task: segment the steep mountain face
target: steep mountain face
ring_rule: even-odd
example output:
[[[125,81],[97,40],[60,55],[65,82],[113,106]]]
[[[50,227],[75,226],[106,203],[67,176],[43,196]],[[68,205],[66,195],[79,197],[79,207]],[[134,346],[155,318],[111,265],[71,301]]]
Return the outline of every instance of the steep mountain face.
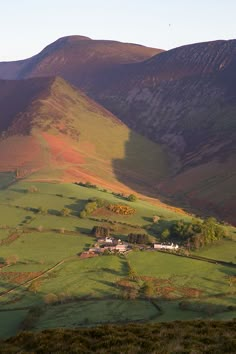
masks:
[[[125,181],[136,189],[149,190],[155,180],[161,181],[168,174],[167,155],[160,146],[133,132],[117,118],[83,93],[70,85],[60,78],[51,77],[14,81],[0,81],[0,90],[2,99],[0,101],[0,112],[8,112],[0,118],[0,131],[1,135],[0,144],[0,172],[7,171],[16,171],[17,178],[27,176],[33,179],[44,180],[68,180],[72,181],[83,180],[121,190],[129,190],[129,188],[117,180],[117,173]],[[159,169],[153,170],[153,165],[158,165]],[[149,151],[149,157],[146,159],[146,151]],[[127,157],[127,148],[129,148],[129,154]],[[132,145],[128,144],[132,138]]]
[[[15,118],[27,109],[38,96],[47,91],[52,81],[51,78],[41,78],[37,80],[24,80],[20,81],[0,80],[0,133],[4,136],[4,132],[8,130],[14,122]]]
[[[159,143],[167,145],[171,153],[175,158],[175,162],[172,166],[172,178],[158,186],[162,191],[180,199],[186,198],[196,205],[209,207],[217,209],[221,216],[230,216],[230,221],[235,220],[236,215],[233,209],[236,189],[232,187],[236,182],[235,150],[236,141],[236,40],[195,44],[174,49],[160,54],[142,63],[120,66],[119,71],[110,73],[104,81],[96,82],[89,94],[118,116],[131,127]]]
[[[94,78],[98,75],[103,75],[108,68],[115,70],[119,64],[140,62],[160,52],[160,49],[149,48],[139,45],[106,40],[93,40],[87,37],[79,36],[69,36],[61,38],[49,45],[38,54],[29,59],[13,62],[0,63],[0,78],[7,79],[18,79],[42,76],[55,76],[59,75],[66,80],[73,84],[83,88],[89,88],[93,83]]]

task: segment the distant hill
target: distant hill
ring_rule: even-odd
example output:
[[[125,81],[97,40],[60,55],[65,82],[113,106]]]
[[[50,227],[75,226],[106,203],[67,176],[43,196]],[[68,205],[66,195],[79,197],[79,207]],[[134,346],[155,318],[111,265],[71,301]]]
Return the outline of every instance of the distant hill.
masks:
[[[89,88],[93,82],[95,77],[104,73],[107,68],[114,69],[121,64],[139,62],[149,58],[163,50],[150,48],[140,45],[107,40],[93,40],[87,37],[81,36],[67,36],[59,39],[46,47],[38,54],[29,59],[13,62],[0,62],[0,78],[5,79],[19,79],[40,76],[60,76],[67,80],[71,83],[81,87]]]
[[[0,81],[0,131],[1,135],[0,144],[0,172],[16,171],[17,177],[23,177],[27,176],[33,179],[50,181],[57,180],[64,180],[77,181],[82,180],[122,190],[129,189],[123,184],[119,183],[116,173],[121,174],[128,185],[132,180],[132,185],[144,191],[151,188],[153,181],[160,180],[167,175],[167,154],[160,146],[133,132],[112,114],[89,98],[83,93],[70,85],[60,78],[38,78],[14,81]],[[130,150],[127,157],[127,146]],[[153,166],[158,166],[158,169],[153,169]],[[132,139],[132,146],[128,143]],[[149,156],[145,155],[148,150]]]

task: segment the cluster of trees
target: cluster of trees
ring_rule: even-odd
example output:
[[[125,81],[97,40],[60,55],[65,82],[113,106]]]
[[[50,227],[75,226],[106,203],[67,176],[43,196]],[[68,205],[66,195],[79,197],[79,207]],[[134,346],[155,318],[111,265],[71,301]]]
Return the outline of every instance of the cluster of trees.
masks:
[[[135,213],[135,209],[129,206],[120,204],[110,204],[108,207],[109,210],[117,214],[124,215],[133,215]]]
[[[127,196],[127,200],[131,202],[133,202],[137,201],[137,196],[133,194],[129,194],[131,195]]]
[[[149,237],[147,234],[140,234],[130,233],[128,236],[128,242],[138,244],[146,244],[150,242]]]
[[[123,193],[119,193],[113,192],[111,193],[117,197],[122,198],[120,199],[126,200],[132,202],[138,201],[136,200],[138,199],[136,195],[132,194],[128,195],[124,195]]]
[[[92,230],[92,234],[96,237],[109,237],[110,235],[110,229],[106,227],[100,226],[94,226]]]
[[[88,182],[82,183],[84,182],[77,182],[74,184],[80,185],[78,186],[82,186],[88,188],[98,189],[99,188],[95,185],[87,181]]]
[[[80,213],[80,217],[83,218],[84,218],[92,214],[96,209],[108,206],[109,204],[108,202],[102,199],[98,198],[90,198],[86,204],[85,204],[84,208]]]
[[[192,222],[186,222],[182,220],[177,221],[172,224],[169,229],[164,229],[161,235],[163,240],[169,239],[176,242],[176,241],[186,245],[190,248],[198,249],[199,248],[212,243],[221,239],[222,238],[226,237],[225,229],[220,225],[218,224],[216,219],[212,217],[208,217],[202,222],[199,220],[192,220]]]

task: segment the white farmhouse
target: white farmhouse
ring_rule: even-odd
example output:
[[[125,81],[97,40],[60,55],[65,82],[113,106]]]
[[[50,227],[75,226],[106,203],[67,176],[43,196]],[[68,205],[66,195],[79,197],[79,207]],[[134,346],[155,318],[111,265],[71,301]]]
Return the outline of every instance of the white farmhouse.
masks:
[[[176,243],[176,245],[172,243],[173,244],[166,245],[168,244],[161,244],[155,243],[154,245],[154,249],[165,249],[169,250],[168,249],[172,250],[175,249],[175,250],[179,248],[179,247]]]

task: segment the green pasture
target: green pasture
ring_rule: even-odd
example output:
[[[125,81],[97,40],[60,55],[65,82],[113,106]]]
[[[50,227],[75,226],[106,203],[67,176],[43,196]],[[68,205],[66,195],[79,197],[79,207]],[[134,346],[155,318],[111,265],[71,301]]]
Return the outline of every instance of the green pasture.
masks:
[[[0,227],[4,227],[6,226],[11,228],[19,227],[23,220],[24,221],[26,216],[33,216],[33,213],[28,211],[26,211],[20,208],[16,208],[11,206],[5,205],[1,205],[0,203]],[[1,195],[1,191],[0,193]]]
[[[183,215],[159,206],[155,206],[143,200],[139,200],[136,202],[129,202],[118,197],[109,192],[105,192],[92,188],[88,188],[73,184],[66,184],[34,183],[20,181],[12,186],[7,190],[1,192],[0,196],[0,200],[8,201],[9,204],[19,206],[24,208],[31,207],[36,208],[41,206],[47,209],[53,214],[53,212],[59,211],[65,207],[71,209],[73,215],[78,215],[85,203],[90,198],[99,198],[107,200],[110,203],[125,204],[135,208],[136,212],[133,216],[121,216],[119,215],[109,216],[110,220],[126,221],[132,224],[144,225],[151,222],[152,215],[158,215],[168,220],[185,219],[191,219],[187,215]],[[30,186],[35,186],[38,190],[38,192],[29,192]]]
[[[214,259],[219,260],[236,263],[236,241],[229,240],[225,239],[213,245],[204,247],[204,248],[197,251],[196,254],[205,257]]]
[[[25,234],[22,235],[9,246],[7,245],[2,245],[0,250],[1,256],[5,258],[14,255],[18,255],[19,261],[38,262],[42,262],[46,265],[51,265],[58,262],[63,259],[67,257],[74,256],[78,253],[82,251],[95,241],[90,237],[82,235],[71,235],[49,232],[34,232]]]
[[[235,269],[220,265],[208,263],[209,262],[195,260],[185,257],[180,257],[169,254],[166,254],[155,251],[145,252],[135,252],[129,253],[128,258],[134,271],[141,276],[147,276],[165,279],[170,279],[172,284],[177,286],[181,286],[198,289],[202,291],[204,295],[212,295],[220,293],[226,293],[231,290],[228,283],[227,278],[230,275],[236,275]]]
[[[7,238],[7,236],[12,232],[10,230],[4,229],[0,229],[0,243],[1,241],[2,240]]]
[[[128,274],[127,265],[126,260],[117,256],[98,256],[94,258],[84,259],[77,259],[66,263],[61,267],[55,270],[55,277],[46,279],[44,280],[40,290],[42,294],[53,293],[57,294],[64,293],[79,297],[85,296],[90,297],[118,296],[120,292],[118,288],[115,285],[116,281]]]

